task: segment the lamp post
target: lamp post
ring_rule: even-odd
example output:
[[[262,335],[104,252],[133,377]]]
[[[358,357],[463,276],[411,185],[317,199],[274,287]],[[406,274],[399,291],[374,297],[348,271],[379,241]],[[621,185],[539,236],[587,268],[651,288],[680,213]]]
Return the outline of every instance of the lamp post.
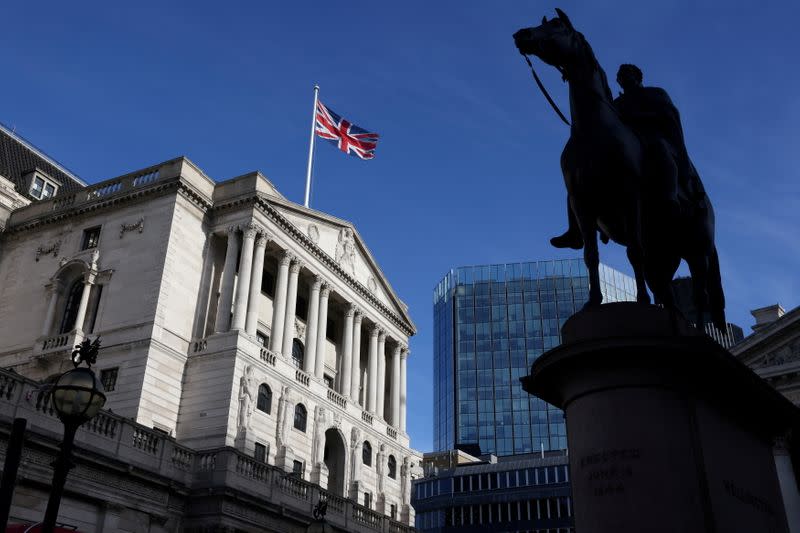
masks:
[[[313,509],[312,513],[314,520],[309,525],[306,530],[306,533],[334,533],[334,528],[325,521],[325,516],[327,509],[327,501],[320,500]]]
[[[75,435],[78,427],[95,416],[107,401],[102,386],[90,366],[95,363],[100,343],[99,337],[92,343],[87,337],[72,353],[72,361],[75,368],[66,372],[59,377],[51,390],[51,399],[59,418],[64,425],[64,435],[58,456],[52,464],[54,471],[51,491],[42,527],[42,533],[53,533],[67,474],[75,466],[70,459]],[[78,367],[84,361],[88,367]]]

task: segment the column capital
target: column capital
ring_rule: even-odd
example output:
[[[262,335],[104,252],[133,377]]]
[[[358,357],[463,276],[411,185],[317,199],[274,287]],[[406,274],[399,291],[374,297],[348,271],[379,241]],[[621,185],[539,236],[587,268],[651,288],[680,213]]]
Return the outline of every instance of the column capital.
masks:
[[[237,232],[239,231],[239,225],[233,224],[234,225],[229,225],[226,229],[226,231],[229,236],[233,235]]]
[[[411,352],[407,346],[403,345],[400,355],[401,360],[406,360]]]
[[[293,254],[288,250],[284,250],[282,254],[279,258],[279,262],[281,266],[285,266],[284,265],[288,266],[295,258],[294,254]]]
[[[357,310],[357,306],[355,304],[349,303],[346,309],[345,314],[348,318],[352,318],[355,314]]]
[[[378,337],[380,332],[381,332],[381,328],[376,324],[373,324],[373,325],[370,330],[370,336],[373,337]]]
[[[242,225],[242,230],[244,238],[254,238],[259,232],[260,228],[252,221]]]
[[[257,247],[265,247],[268,242],[272,240],[273,236],[261,228],[256,236],[255,245]]]
[[[399,343],[397,343],[394,348],[393,353],[395,357],[399,356],[401,352],[403,349],[403,345]]]
[[[363,309],[357,306],[355,308],[355,323],[360,324],[362,321],[364,317],[363,313]]]
[[[331,290],[330,285],[326,282],[322,282],[321,285],[321,297],[326,298],[328,298]]]
[[[386,331],[382,328],[379,327],[378,329],[379,341],[381,342],[385,342],[386,338]]]
[[[322,278],[319,274],[314,274],[313,277],[313,281],[311,286],[311,290],[313,291],[317,291],[321,290],[321,288],[324,282]]]
[[[291,273],[297,273],[303,268],[307,265],[304,261],[300,260],[295,257],[291,265],[290,270]]]

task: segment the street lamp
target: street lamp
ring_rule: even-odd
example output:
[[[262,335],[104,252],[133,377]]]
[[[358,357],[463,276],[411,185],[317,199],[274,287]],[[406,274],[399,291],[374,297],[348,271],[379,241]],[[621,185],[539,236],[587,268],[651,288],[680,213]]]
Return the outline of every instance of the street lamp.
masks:
[[[313,509],[312,513],[314,520],[309,525],[306,530],[306,533],[333,533],[334,531],[333,527],[326,522],[324,518],[327,510],[327,501],[320,500]]]
[[[53,406],[65,427],[63,440],[60,446],[61,450],[53,464],[54,470],[52,488],[42,526],[42,533],[53,533],[67,474],[75,466],[70,460],[75,435],[78,427],[95,416],[103,406],[106,400],[102,385],[91,369],[91,365],[95,363],[100,343],[99,337],[92,343],[87,337],[72,353],[72,361],[75,368],[62,374],[56,381],[50,392]],[[80,362],[86,362],[87,368],[79,368]]]

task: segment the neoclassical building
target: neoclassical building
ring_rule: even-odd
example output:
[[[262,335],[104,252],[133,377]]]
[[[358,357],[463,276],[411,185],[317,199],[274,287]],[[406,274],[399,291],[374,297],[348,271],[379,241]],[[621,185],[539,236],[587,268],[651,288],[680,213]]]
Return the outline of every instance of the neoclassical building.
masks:
[[[411,478],[419,469],[420,454],[411,449],[406,427],[408,338],[416,332],[405,304],[398,298],[352,223],[289,201],[258,171],[216,183],[184,156],[89,186],[22,138],[2,128],[0,160],[0,366],[22,377],[8,400],[44,414],[47,400],[35,383],[46,383],[70,367],[69,351],[85,337],[102,337],[102,349],[95,368],[107,391],[106,416],[137,434],[198,456],[213,449],[249,464],[242,472],[268,471],[279,487],[297,483],[328,498],[336,498],[350,522],[338,523],[344,530],[372,530],[414,523],[410,500]],[[192,481],[182,480],[186,491],[158,522],[189,530],[214,525],[232,530],[289,531],[303,521],[286,525],[270,513],[269,501],[264,502],[262,521],[236,512],[196,515],[192,497]],[[223,483],[216,489],[222,502],[237,490],[235,484]],[[92,530],[84,516],[81,530]],[[353,522],[356,515],[370,519]]]

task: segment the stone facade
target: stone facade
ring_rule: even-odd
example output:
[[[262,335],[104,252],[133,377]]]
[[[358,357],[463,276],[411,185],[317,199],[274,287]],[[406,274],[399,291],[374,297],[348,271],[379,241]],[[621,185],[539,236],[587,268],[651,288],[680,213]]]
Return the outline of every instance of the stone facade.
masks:
[[[263,175],[254,172],[216,184],[187,158],[180,158],[45,200],[13,204],[0,239],[0,366],[42,382],[68,369],[70,348],[87,336],[103,337],[97,370],[108,386],[107,410],[175,439],[175,444],[200,453],[204,450],[229,450],[238,457],[254,457],[334,494],[407,524],[414,524],[405,465],[418,463],[420,455],[411,449],[406,429],[406,368],[409,336],[416,332],[405,304],[398,299],[352,224],[286,200]]]

